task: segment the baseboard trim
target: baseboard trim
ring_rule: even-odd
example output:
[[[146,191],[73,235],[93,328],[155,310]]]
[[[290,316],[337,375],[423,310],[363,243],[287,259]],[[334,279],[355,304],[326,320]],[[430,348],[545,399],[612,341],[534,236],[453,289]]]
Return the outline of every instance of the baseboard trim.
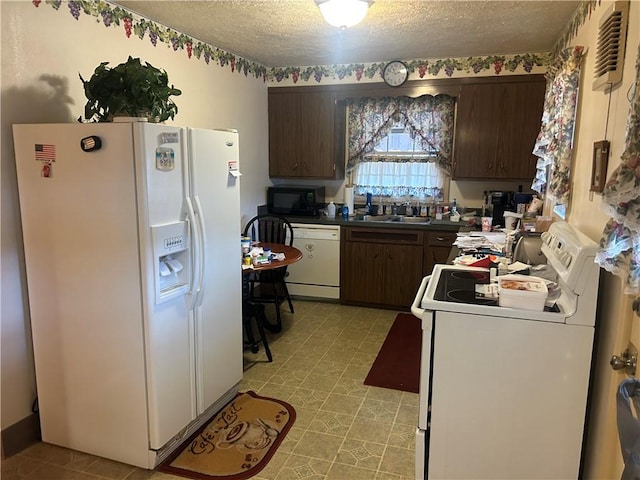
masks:
[[[33,444],[41,440],[39,416],[36,412],[2,431],[1,433],[3,458],[10,457],[18,453]]]

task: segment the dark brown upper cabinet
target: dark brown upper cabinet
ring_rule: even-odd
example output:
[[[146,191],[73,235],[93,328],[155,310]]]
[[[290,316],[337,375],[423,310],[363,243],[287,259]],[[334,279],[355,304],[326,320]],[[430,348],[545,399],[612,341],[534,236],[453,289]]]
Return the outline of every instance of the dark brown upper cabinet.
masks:
[[[343,179],[345,168],[345,146],[346,115],[344,102],[337,102],[334,92],[308,90],[308,87],[281,88],[270,88],[268,98],[269,130],[269,176],[275,178]]]
[[[540,127],[546,83],[543,75],[519,75],[515,76],[424,80],[411,81],[396,89],[378,83],[295,87],[272,87],[268,89],[269,127],[269,176],[276,178],[343,179],[345,174],[346,154],[346,99],[351,98],[407,95],[415,97],[425,94],[434,95],[444,93],[457,97],[457,106],[452,175],[454,179],[531,181],[535,173],[536,157],[531,154]]]
[[[531,181],[534,177],[537,158],[532,153],[536,138],[540,129],[546,83],[543,75],[528,75],[478,79],[478,83],[462,84],[457,107],[454,149],[453,180],[470,179],[482,180],[487,179]]]

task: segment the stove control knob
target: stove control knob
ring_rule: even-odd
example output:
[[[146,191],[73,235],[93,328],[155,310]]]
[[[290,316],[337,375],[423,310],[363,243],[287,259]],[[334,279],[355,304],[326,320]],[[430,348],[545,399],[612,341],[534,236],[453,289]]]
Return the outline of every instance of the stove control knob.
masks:
[[[559,251],[558,254],[558,258],[563,266],[567,267],[571,264],[572,258],[569,252],[563,251]]]
[[[550,245],[551,241],[551,234],[548,232],[546,231],[541,234],[541,239],[545,244]]]
[[[566,253],[566,255],[563,262],[565,267],[568,268],[570,265],[572,261],[572,256],[568,253],[564,252]]]

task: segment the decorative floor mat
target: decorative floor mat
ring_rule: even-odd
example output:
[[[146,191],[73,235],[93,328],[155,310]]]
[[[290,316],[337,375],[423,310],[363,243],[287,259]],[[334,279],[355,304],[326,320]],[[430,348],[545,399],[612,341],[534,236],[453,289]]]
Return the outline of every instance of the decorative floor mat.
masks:
[[[260,396],[250,391],[238,395],[218,413],[157,469],[161,471],[194,479],[238,480],[247,479],[255,475],[266,466],[297,417],[294,408],[284,401]]]

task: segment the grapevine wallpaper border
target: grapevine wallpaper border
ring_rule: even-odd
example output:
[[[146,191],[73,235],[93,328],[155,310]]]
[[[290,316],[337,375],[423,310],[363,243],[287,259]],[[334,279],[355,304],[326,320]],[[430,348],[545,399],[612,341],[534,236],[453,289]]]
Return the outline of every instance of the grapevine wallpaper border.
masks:
[[[155,48],[160,43],[165,44],[176,52],[183,51],[191,58],[202,59],[208,64],[216,63],[223,68],[228,67],[233,72],[240,72],[247,76],[261,78],[265,82],[270,81],[281,82],[287,79],[295,84],[300,81],[321,83],[323,79],[342,80],[352,76],[358,83],[362,78],[373,79],[381,76],[382,70],[386,62],[309,66],[267,67],[208,44],[165,26],[139,16],[105,0],[41,0],[32,0],[33,6],[38,7],[43,3],[59,12],[63,4],[77,21],[81,14],[91,16],[108,28],[122,28],[125,35],[129,38],[133,35],[143,40],[146,36]],[[581,4],[558,40],[551,53],[530,53],[514,55],[495,55],[461,58],[427,59],[405,60],[412,78],[432,78],[443,74],[450,78],[457,72],[478,74],[489,72],[498,76],[503,70],[513,72],[520,68],[529,74],[534,67],[547,67],[556,55],[575,35],[579,27],[590,17],[593,10],[600,5],[601,0],[588,0]]]

